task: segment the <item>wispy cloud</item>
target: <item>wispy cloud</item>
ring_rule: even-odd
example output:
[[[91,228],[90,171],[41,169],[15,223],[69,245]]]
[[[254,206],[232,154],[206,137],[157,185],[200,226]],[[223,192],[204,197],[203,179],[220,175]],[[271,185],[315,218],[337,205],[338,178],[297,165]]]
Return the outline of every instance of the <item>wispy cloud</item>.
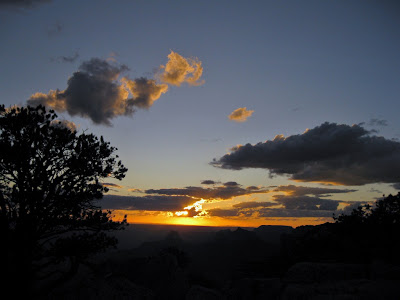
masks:
[[[54,62],[68,63],[72,63],[76,62],[79,57],[79,53],[77,51],[73,54],[69,56],[59,56],[56,58],[51,58],[51,61]]]
[[[388,126],[388,121],[383,119],[373,118],[368,122],[369,127],[370,126],[378,126],[383,127]]]
[[[102,185],[106,187],[111,188],[122,189],[123,187],[123,186],[113,183],[103,183]]]
[[[357,191],[358,190],[350,189],[336,189],[332,188],[310,187],[304,186],[290,185],[282,185],[277,187],[272,191],[277,192],[283,192],[289,195],[294,196],[315,195],[320,195],[339,193],[348,193]]]
[[[254,110],[247,110],[246,106],[235,110],[228,116],[229,119],[236,122],[244,122],[253,114]]]

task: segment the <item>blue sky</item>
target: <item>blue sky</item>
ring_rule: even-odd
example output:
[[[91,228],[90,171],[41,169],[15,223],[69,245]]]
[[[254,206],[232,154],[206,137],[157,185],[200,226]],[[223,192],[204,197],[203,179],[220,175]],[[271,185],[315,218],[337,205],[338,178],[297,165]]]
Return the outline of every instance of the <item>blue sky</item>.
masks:
[[[149,109],[140,109],[131,116],[119,116],[111,120],[112,126],[96,125],[89,118],[72,117],[65,112],[58,113],[61,118],[73,121],[79,128],[103,136],[119,149],[118,153],[129,170],[125,180],[117,183],[125,188],[110,191],[115,195],[142,197],[143,193],[133,193],[129,188],[145,189],[181,188],[201,185],[202,180],[215,180],[212,189],[232,181],[244,187],[253,186],[266,187],[291,185],[321,187],[317,182],[295,182],[280,174],[271,179],[267,168],[244,168],[240,170],[218,168],[209,164],[213,159],[223,157],[233,146],[263,142],[281,134],[285,136],[299,135],[326,122],[351,125],[363,123],[362,127],[390,141],[400,138],[399,100],[400,88],[400,6],[394,1],[135,1],[67,1],[56,0],[52,1],[29,1],[32,5],[2,2],[0,6],[0,94],[3,105],[24,105],[33,94],[66,89],[68,80],[84,62],[97,58],[119,66],[123,64],[130,68],[119,75],[133,79],[144,76],[153,79],[160,65],[166,65],[171,50],[185,58],[196,58],[203,66],[202,85],[193,85],[183,83],[179,86],[170,85],[167,91]],[[376,183],[342,188],[358,191],[334,194],[330,199],[370,201],[382,195],[395,192],[391,182],[380,183],[378,178]],[[243,196],[225,201],[212,200],[211,208],[228,208],[243,201],[275,201],[271,193]],[[244,107],[255,112],[244,122],[231,121],[228,117],[234,110]],[[253,210],[253,214],[231,215],[229,224],[236,224],[238,218],[258,219],[262,224],[271,220],[257,216]],[[202,223],[209,224],[214,220],[212,216]],[[158,220],[154,209],[151,216]],[[299,214],[293,214],[293,220],[298,219]],[[137,210],[135,218],[141,213],[147,213]]]

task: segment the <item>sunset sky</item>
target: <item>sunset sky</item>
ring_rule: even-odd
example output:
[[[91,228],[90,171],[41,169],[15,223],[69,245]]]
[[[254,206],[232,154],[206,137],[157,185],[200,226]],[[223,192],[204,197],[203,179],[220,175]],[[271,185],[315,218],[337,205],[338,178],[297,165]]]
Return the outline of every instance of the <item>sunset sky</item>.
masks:
[[[43,104],[56,110],[59,118],[78,130],[101,135],[115,147],[128,172],[123,181],[103,180],[110,190],[100,203],[104,209],[113,209],[117,219],[127,213],[129,222],[226,226],[292,225],[317,224],[332,220],[332,215],[347,212],[363,202],[372,202],[384,194],[395,193],[400,189],[400,5],[395,1],[339,1],[196,1],[74,0],[12,1],[0,1],[0,102],[6,106]]]

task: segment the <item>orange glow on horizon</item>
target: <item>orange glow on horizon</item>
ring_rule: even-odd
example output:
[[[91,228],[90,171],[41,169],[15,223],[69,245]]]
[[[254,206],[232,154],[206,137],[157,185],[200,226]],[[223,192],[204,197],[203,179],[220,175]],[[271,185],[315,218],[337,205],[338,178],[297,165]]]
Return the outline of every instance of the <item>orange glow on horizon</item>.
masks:
[[[306,225],[316,225],[333,221],[331,218],[250,218],[246,219],[239,217],[212,217],[208,216],[194,217],[177,216],[170,212],[154,212],[132,211],[115,210],[113,213],[113,219],[116,221],[121,221],[126,214],[127,216],[127,222],[133,224],[153,224],[176,225],[206,226],[217,227],[258,227],[262,225],[282,225],[296,227]]]

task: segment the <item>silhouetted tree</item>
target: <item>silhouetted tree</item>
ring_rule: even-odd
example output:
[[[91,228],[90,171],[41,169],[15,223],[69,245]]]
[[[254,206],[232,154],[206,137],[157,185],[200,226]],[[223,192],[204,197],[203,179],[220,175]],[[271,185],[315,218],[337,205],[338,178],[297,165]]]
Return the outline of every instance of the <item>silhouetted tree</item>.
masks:
[[[120,229],[126,224],[126,218],[121,222],[112,221],[111,211],[102,211],[100,207],[95,205],[95,200],[100,199],[107,190],[100,181],[104,178],[113,177],[120,180],[124,177],[127,170],[114,153],[117,149],[92,134],[80,133],[62,126],[53,110],[47,112],[44,106],[20,108],[6,108],[1,104],[0,109],[0,205],[1,263],[1,268],[6,278],[7,286],[23,290],[29,290],[34,278],[44,278],[48,276],[62,280],[76,271],[78,264],[89,256],[117,244],[116,238],[106,235],[106,231]],[[50,267],[61,262],[70,267],[61,270]],[[64,271],[60,276],[59,271]]]
[[[334,223],[327,223],[315,226],[302,226],[295,229],[293,233],[284,237],[283,244],[284,251],[292,262],[308,260],[332,260],[356,262],[369,262],[374,259],[385,260],[388,262],[399,262],[400,240],[400,193],[396,195],[390,195],[379,200],[373,205],[367,204],[361,205],[349,214],[342,214],[338,216],[334,216]]]
[[[334,217],[336,226],[335,229],[342,236],[346,237],[350,243],[356,246],[369,257],[379,258],[393,261],[398,259],[398,252],[400,249],[400,192],[396,195],[390,195],[379,200],[377,200],[374,206],[368,204],[362,205],[355,209],[348,215],[343,214],[337,217]]]

